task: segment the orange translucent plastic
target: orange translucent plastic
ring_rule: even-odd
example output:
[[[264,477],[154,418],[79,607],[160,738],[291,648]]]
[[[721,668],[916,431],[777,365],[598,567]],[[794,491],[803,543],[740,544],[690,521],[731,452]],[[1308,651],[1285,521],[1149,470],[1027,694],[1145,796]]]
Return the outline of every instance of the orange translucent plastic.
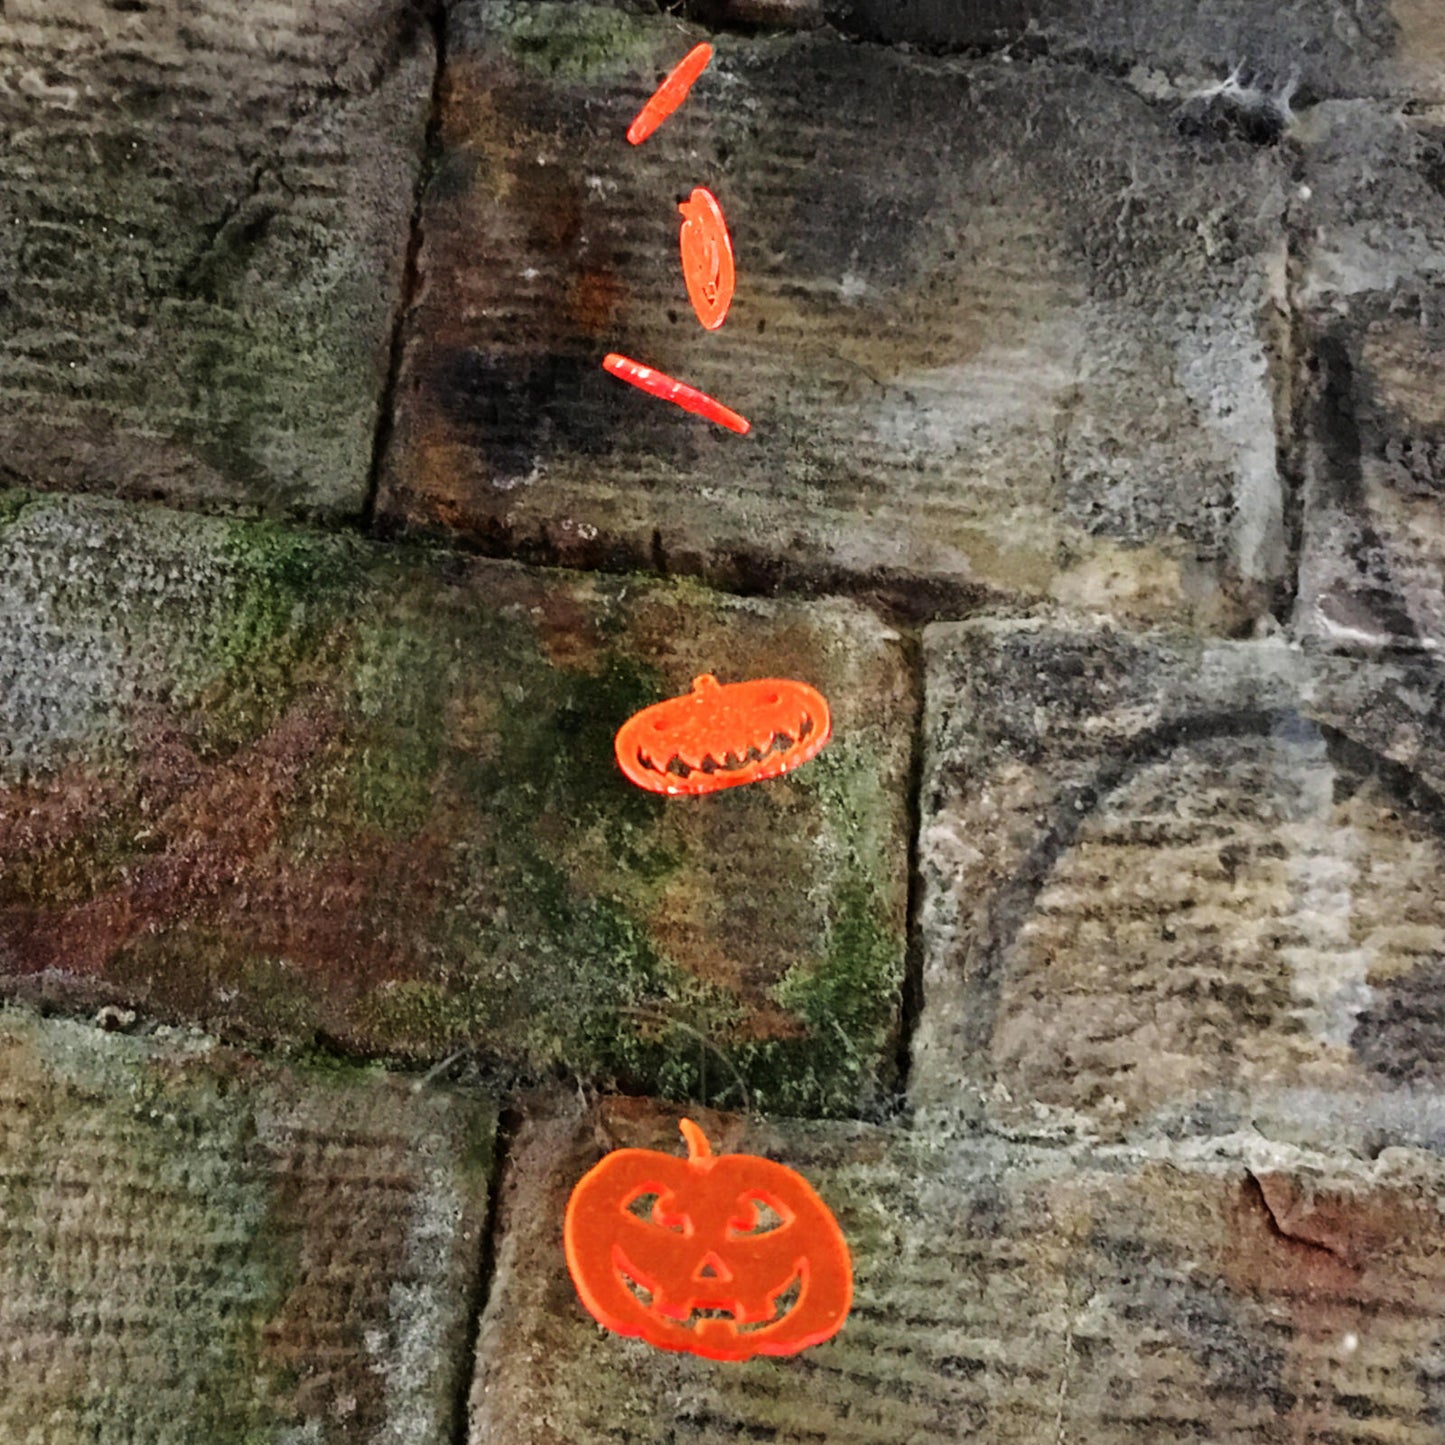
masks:
[[[699,321],[705,329],[716,330],[723,325],[734,293],[735,269],[731,239],[721,207],[710,191],[697,186],[688,200],[678,206],[684,219],[679,238],[683,272],[690,300]]]
[[[646,392],[740,434],[747,434],[751,429],[748,421],[707,394],[654,369],[619,354],[612,353],[603,358],[603,367],[613,375]]]
[[[639,112],[627,131],[627,140],[635,145],[646,139],[683,103],[692,87],[712,59],[713,49],[709,44],[703,43],[694,47],[665,78]]]
[[[722,1361],[742,1361],[757,1355],[791,1355],[834,1336],[843,1325],[852,1302],[852,1262],[847,1242],[832,1213],[805,1178],[783,1165],[755,1154],[713,1155],[701,1127],[685,1119],[679,1125],[688,1146],[688,1158],[634,1147],[610,1152],[573,1188],[564,1219],[564,1245],[568,1268],[584,1307],[605,1328],[659,1347]]]
[[[790,679],[763,679],[722,685],[711,673],[694,678],[691,692],[651,706],[630,717],[615,735],[615,752],[620,769],[635,785],[655,792],[677,795],[699,795],[782,775],[817,755],[831,735],[831,713],[825,697],[810,685]]]

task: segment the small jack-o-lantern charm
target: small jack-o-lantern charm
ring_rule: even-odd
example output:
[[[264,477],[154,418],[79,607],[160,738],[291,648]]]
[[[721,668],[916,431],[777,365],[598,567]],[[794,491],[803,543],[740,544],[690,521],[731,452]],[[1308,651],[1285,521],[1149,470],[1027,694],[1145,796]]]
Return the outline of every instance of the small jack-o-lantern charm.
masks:
[[[791,1355],[831,1337],[842,1327],[852,1301],[852,1268],[848,1246],[832,1213],[802,1175],[772,1160],[748,1154],[714,1156],[699,1125],[687,1119],[679,1124],[689,1150],[688,1158],[632,1147],[607,1154],[574,1188],[565,1215],[564,1240],[569,1271],[585,1308],[606,1328],[661,1348],[737,1362],[758,1355]]]
[[[693,679],[693,692],[645,708],[626,721],[615,736],[615,754],[623,773],[635,784],[650,791],[678,795],[703,794],[784,774],[815,756],[831,736],[831,714],[825,698],[814,688],[792,679],[764,679],[723,685],[709,673]]]
[[[680,232],[680,249],[683,272],[690,300],[699,321],[705,329],[715,330],[723,326],[735,289],[735,268],[731,239],[721,207],[710,191],[698,186],[692,190],[689,200],[678,206],[684,219]]]

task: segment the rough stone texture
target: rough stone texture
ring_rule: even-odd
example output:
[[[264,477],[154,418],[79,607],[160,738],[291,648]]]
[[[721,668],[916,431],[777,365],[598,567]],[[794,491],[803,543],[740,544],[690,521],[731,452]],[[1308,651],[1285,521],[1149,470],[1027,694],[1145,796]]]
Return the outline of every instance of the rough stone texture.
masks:
[[[866,38],[944,49],[1005,46],[1118,67],[1140,66],[1217,83],[1232,71],[1277,90],[1299,89],[1307,96],[1354,95],[1445,97],[1445,17],[1436,0],[1369,0],[1343,5],[1331,0],[1146,0],[953,0],[824,0],[823,11],[832,22]]]
[[[1305,501],[1298,619],[1303,630],[1339,647],[1402,647],[1438,650],[1445,641],[1445,384],[1445,114],[1428,110],[1412,113],[1355,102],[1318,106],[1297,129],[1305,191],[1295,200],[1292,224],[1300,238],[1296,268],[1302,374],[1298,388]]]
[[[486,1222],[494,1111],[488,1103],[358,1070],[287,1069],[175,1033],[143,1041],[5,1008],[0,1014],[0,1432],[7,1444],[144,1441],[149,1445],[283,1445],[439,1441],[450,1438],[466,1353],[467,1325]]]
[[[862,1445],[962,1440],[1140,1442],[1427,1442],[1439,1439],[1445,1242],[1440,1161],[1397,1150],[1370,1165],[1335,1171],[1292,1157],[1137,1161],[963,1139],[935,1143],[857,1126],[726,1125],[704,1118],[719,1145],[778,1157],[810,1178],[850,1237],[857,1284],[854,1311],[840,1336],[796,1358],[726,1365],[670,1354],[601,1331],[584,1312],[568,1279],[559,1234],[568,1191],[605,1148],[626,1144],[681,1152],[672,1118],[617,1104],[597,1117],[537,1119],[517,1139],[504,1176],[496,1273],[481,1327],[471,1414],[473,1445],[573,1442],[857,1442]]]
[[[394,444],[385,463],[379,512],[388,523],[450,532],[490,549],[584,565],[636,563],[752,587],[784,583],[874,591],[913,614],[1040,598],[1235,627],[1268,605],[1285,550],[1266,353],[1281,319],[1285,274],[1279,151],[1180,114],[1179,101],[1071,66],[936,61],[814,34],[718,40],[718,55],[682,110],[641,148],[626,145],[623,129],[660,74],[700,32],[600,6],[470,0],[451,6],[439,160],[425,198],[418,288],[408,320]],[[681,284],[674,199],[696,183],[716,190],[732,227],[741,279],[728,324],[711,335],[697,327]],[[726,434],[609,378],[598,363],[615,349],[702,386],[752,419],[748,438]]]
[[[309,514],[359,513],[366,499],[379,404],[386,376],[435,61],[432,35],[409,0],[282,0],[238,5],[232,0],[8,0],[0,14],[0,481],[172,499],[210,508],[284,508]]]
[[[0,814],[0,1158],[0,1443],[245,1445],[1040,1441],[1424,1445],[1445,1435],[1445,670],[1445,285],[1445,0],[0,0],[0,487]],[[681,1148],[673,1110],[596,1090],[686,1098],[719,1149],[760,1151],[804,1171],[836,1212],[855,1252],[857,1306],[841,1336],[794,1359],[717,1365],[608,1335],[580,1307],[560,1250],[567,1193],[608,1147]],[[796,775],[709,799],[665,800],[630,788],[612,762],[615,727],[703,673],[801,676],[833,700],[835,740]],[[696,329],[679,274],[675,202],[700,183],[718,192],[737,244],[740,290],[721,333]],[[714,391],[755,423],[738,439],[621,386],[598,366],[617,349]],[[719,53],[682,110],[640,149],[622,131],[664,70],[704,35]],[[499,1091],[510,1096],[501,1221],[485,1239]],[[343,1054],[437,1065],[409,1081],[336,1061]],[[367,518],[373,479],[380,539],[297,523]],[[96,1016],[118,1033],[30,1014],[15,999]],[[903,637],[863,602],[931,627]],[[435,1087],[458,1064],[486,1095]]]
[[[895,1070],[907,881],[907,782],[918,701],[899,637],[851,602],[767,604],[711,595],[692,585],[540,573],[246,522],[209,520],[91,500],[12,498],[0,536],[0,614],[14,620],[0,672],[0,969],[7,987],[74,1002],[113,1000],[246,1036],[309,1040],[318,1030],[358,1049],[431,1058],[469,1047],[489,1062],[574,1069],[669,1095],[741,1100],[800,1112],[869,1109]],[[683,691],[704,670],[732,678],[797,675],[834,699],[834,739],[815,760],[784,778],[702,799],[666,799],[628,785],[613,761],[613,732],[637,708]]]
[[[913,1052],[912,1095],[926,1113],[980,1115],[1018,1134],[1128,1136],[1259,1129],[1274,1137],[1367,1154],[1399,1140],[1445,1147],[1445,1008],[1445,910],[1438,884],[1445,858],[1445,678],[1415,663],[1367,664],[1274,643],[1219,643],[1006,623],[929,628],[922,834],[924,1001]]]

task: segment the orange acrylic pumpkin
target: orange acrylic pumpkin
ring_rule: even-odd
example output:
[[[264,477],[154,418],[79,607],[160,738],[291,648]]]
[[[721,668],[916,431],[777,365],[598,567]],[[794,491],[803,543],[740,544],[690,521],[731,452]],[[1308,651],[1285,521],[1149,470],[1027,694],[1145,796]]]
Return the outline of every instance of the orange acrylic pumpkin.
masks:
[[[723,685],[709,673],[693,679],[693,692],[647,707],[627,720],[615,735],[615,753],[623,773],[637,786],[656,792],[678,795],[698,795],[781,775],[815,756],[831,736],[831,715],[826,699],[812,686],[790,679],[764,679]]]
[[[723,326],[735,289],[735,267],[731,239],[721,207],[710,191],[698,186],[691,193],[689,200],[678,206],[684,219],[680,232],[680,250],[684,277],[690,300],[699,321],[705,329],[715,330]]]
[[[687,1158],[635,1147],[610,1152],[575,1186],[563,1222],[565,1251],[570,1274],[585,1308],[606,1328],[661,1348],[738,1362],[759,1355],[790,1355],[829,1338],[841,1328],[852,1303],[852,1267],[847,1243],[832,1213],[804,1178],[782,1164],[750,1154],[714,1156],[700,1127],[688,1119],[679,1124],[690,1151]]]

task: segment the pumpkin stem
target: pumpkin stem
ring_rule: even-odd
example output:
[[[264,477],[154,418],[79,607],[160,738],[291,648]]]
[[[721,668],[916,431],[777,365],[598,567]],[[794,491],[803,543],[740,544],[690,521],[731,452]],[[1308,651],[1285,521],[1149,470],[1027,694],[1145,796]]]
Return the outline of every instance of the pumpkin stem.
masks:
[[[715,676],[711,674],[703,674],[694,678],[692,684],[693,691],[699,693],[717,690],[720,686]]]
[[[709,1158],[712,1154],[710,1145],[702,1128],[690,1119],[681,1119],[678,1125],[687,1145],[690,1160]]]

